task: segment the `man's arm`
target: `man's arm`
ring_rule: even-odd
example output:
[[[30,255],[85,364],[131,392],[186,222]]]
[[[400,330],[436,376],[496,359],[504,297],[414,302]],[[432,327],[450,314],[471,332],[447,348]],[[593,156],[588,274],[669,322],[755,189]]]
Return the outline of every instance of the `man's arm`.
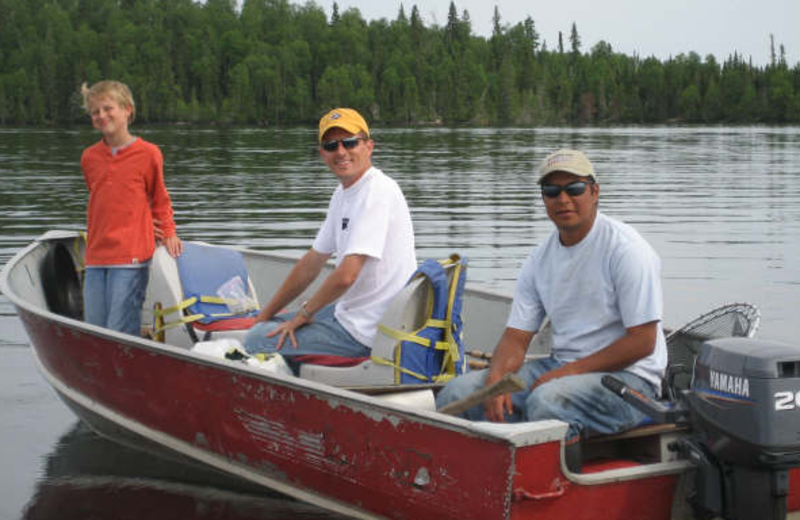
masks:
[[[499,380],[506,374],[515,372],[523,365],[526,352],[535,333],[510,327],[506,327],[493,353],[485,383],[488,386]],[[511,394],[506,394],[486,401],[484,405],[485,414],[488,420],[495,422],[504,422],[504,412],[512,413]]]
[[[621,370],[652,354],[655,348],[659,321],[654,321],[628,328],[626,334],[606,347],[590,355],[572,362],[546,373],[536,381],[532,387],[533,389],[553,379],[567,376],[593,372],[612,372]]]
[[[333,302],[343,295],[356,281],[368,257],[367,255],[354,254],[352,255],[347,255],[337,268],[327,277],[320,288],[307,302],[306,309],[309,314],[313,315],[327,305]]]
[[[266,336],[270,337],[281,334],[275,348],[280,349],[288,335],[293,347],[298,347],[294,334],[295,330],[313,321],[313,315],[327,305],[333,302],[345,293],[356,281],[368,257],[364,255],[347,255],[337,268],[327,277],[318,291],[306,302],[305,309],[309,316],[301,312],[296,313],[292,320],[282,323]],[[291,296],[283,305],[290,303],[315,279],[324,265],[324,259],[313,278],[307,281],[302,289],[290,292],[287,288],[284,298]],[[297,268],[296,267],[273,299],[274,302],[289,281]]]
[[[276,293],[258,315],[255,321],[268,321],[298,297],[319,275],[330,255],[320,253],[313,249],[309,249],[294,266]]]

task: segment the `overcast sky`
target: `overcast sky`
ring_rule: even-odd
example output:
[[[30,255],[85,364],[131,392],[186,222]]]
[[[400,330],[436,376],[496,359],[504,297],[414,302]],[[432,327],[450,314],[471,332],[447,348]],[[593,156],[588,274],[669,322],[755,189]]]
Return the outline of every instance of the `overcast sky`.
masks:
[[[575,22],[582,41],[582,50],[587,53],[600,39],[610,43],[614,50],[630,55],[637,53],[643,57],[655,56],[662,60],[681,53],[696,52],[703,58],[708,54],[714,54],[720,63],[736,51],[757,65],[768,64],[770,50],[769,35],[774,34],[777,55],[780,43],[784,45],[788,64],[791,68],[800,62],[800,0],[458,0],[454,2],[460,16],[465,9],[469,12],[474,33],[486,37],[491,36],[494,7],[499,7],[502,25],[514,25],[531,15],[541,37],[552,51],[557,45],[559,31],[564,33],[564,43],[567,47],[571,24]],[[408,17],[415,3],[427,27],[434,24],[441,26],[446,23],[450,0],[337,0],[341,12],[350,7],[358,8],[366,20],[382,18],[396,19],[401,2]],[[315,0],[330,15],[334,0]]]

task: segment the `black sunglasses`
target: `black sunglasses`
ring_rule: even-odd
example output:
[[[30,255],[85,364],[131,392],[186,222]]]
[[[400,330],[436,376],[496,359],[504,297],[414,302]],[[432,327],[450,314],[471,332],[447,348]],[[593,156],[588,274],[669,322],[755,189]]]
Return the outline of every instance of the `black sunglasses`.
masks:
[[[336,140],[332,140],[323,142],[321,146],[327,152],[334,152],[338,150],[340,141],[345,150],[350,150],[354,148],[358,145],[359,141],[364,140],[364,138],[357,136],[352,137],[344,138]]]
[[[550,198],[555,198],[559,196],[563,190],[565,192],[571,197],[579,196],[585,193],[587,186],[595,183],[584,181],[576,181],[563,186],[552,184],[545,184],[541,186],[541,191],[544,196]]]

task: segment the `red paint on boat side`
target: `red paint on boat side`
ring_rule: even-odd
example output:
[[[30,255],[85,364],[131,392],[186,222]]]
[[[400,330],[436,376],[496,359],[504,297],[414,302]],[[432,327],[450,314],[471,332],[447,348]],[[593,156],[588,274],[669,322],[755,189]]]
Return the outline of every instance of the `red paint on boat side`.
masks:
[[[789,493],[787,499],[787,511],[800,511],[800,468],[794,468],[789,470]]]
[[[642,464],[635,461],[622,459],[612,459],[608,460],[593,461],[589,463],[583,463],[582,472],[584,474],[596,473],[616,469],[630,468],[639,466]]]
[[[677,479],[676,475],[655,477],[595,485],[579,485],[569,479],[562,473],[560,459],[560,443],[556,442],[540,446],[519,449],[517,456],[517,464],[514,481],[515,497],[511,520],[531,520],[535,518],[555,520],[669,520]]]
[[[296,488],[394,520],[624,520],[669,520],[678,476],[671,475],[592,485],[578,484],[561,473],[560,440],[518,448],[506,442],[476,436],[415,417],[301,387],[219,367],[93,335],[17,309],[39,357],[48,372],[75,391],[130,420]],[[788,510],[800,510],[800,469],[791,470]]]
[[[497,520],[508,518],[513,447],[506,443],[453,431],[393,412],[291,386],[211,366],[95,336],[20,312],[41,360],[49,372],[76,391],[138,423],[218,455],[240,465],[258,469],[264,475],[389,518],[411,520]]]

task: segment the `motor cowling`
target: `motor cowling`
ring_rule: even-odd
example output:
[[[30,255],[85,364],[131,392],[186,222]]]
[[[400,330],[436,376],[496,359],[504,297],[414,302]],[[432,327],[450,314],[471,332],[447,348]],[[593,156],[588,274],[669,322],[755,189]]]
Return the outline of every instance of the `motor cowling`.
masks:
[[[744,338],[726,338],[707,341],[702,346],[695,365],[692,386],[686,397],[693,424],[703,432],[708,448],[715,457],[738,465],[755,468],[762,467],[791,467],[800,465],[800,347],[777,342]]]
[[[691,386],[684,396],[694,434],[675,447],[696,463],[695,487],[688,497],[699,517],[721,516],[727,520],[782,520],[786,518],[790,468],[800,465],[800,347],[782,343],[744,338],[727,338],[707,341],[702,345],[695,364]]]

